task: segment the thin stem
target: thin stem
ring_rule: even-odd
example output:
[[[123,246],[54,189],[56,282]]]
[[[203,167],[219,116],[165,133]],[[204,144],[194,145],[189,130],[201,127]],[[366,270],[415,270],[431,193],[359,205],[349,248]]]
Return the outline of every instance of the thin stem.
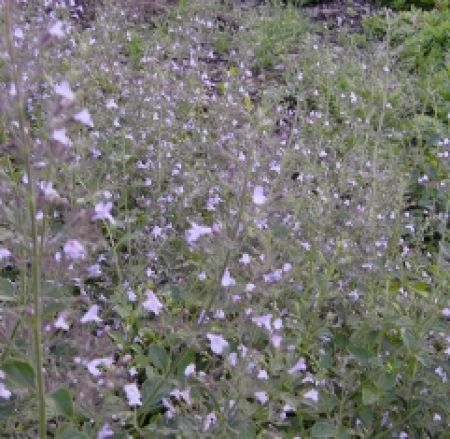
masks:
[[[19,77],[18,66],[16,62],[14,47],[11,37],[11,15],[10,0],[6,0],[5,5],[5,24],[7,49],[11,64],[12,77],[16,90],[16,103],[18,114],[20,136],[22,144],[27,178],[28,203],[31,226],[32,250],[32,271],[31,286],[33,302],[34,319],[33,320],[33,333],[36,368],[36,382],[38,401],[39,431],[39,439],[46,439],[45,386],[43,372],[43,356],[41,326],[42,322],[41,283],[41,265],[39,247],[40,247],[36,216],[36,198],[31,159],[31,141],[28,132],[22,94]]]

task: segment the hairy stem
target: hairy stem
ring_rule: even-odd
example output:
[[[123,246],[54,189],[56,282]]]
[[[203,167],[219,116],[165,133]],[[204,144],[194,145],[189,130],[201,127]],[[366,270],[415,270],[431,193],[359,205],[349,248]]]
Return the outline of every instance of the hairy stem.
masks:
[[[36,366],[36,386],[38,401],[39,431],[39,439],[46,439],[46,433],[45,388],[43,369],[43,359],[42,336],[41,329],[42,323],[41,278],[40,244],[36,216],[37,209],[36,204],[36,196],[33,175],[31,151],[31,141],[27,126],[18,66],[16,59],[13,41],[12,42],[11,9],[10,0],[6,0],[4,9],[6,40],[8,54],[10,62],[12,77],[16,91],[15,101],[17,107],[20,138],[23,150],[27,180],[28,204],[31,225],[32,261],[31,286],[34,318],[33,321],[33,332],[34,350]]]

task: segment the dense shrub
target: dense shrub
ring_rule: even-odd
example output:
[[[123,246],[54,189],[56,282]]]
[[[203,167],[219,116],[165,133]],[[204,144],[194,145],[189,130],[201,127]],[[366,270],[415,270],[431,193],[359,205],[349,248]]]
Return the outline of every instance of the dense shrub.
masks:
[[[446,434],[448,421],[448,291],[450,267],[447,234],[446,164],[449,143],[443,121],[427,108],[436,91],[434,82],[425,87],[413,52],[403,61],[392,45],[398,31],[390,22],[373,21],[380,33],[358,46],[344,30],[332,45],[315,33],[298,10],[267,5],[243,10],[198,0],[184,3],[147,25],[116,6],[99,9],[87,28],[73,25],[65,8],[29,17],[19,12],[1,21],[0,110],[0,435],[22,439],[38,437],[38,417],[41,427],[40,437],[69,438],[333,438],[345,439],[353,437],[440,438]]]

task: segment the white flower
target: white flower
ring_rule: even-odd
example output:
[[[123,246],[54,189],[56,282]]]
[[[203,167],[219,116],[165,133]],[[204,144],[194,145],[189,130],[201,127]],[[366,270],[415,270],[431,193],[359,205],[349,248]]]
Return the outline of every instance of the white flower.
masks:
[[[66,135],[67,129],[65,128],[61,128],[59,129],[55,129],[53,132],[53,136],[52,136],[54,140],[66,146],[70,146],[72,143],[71,139]]]
[[[319,398],[319,395],[316,389],[310,389],[310,390],[304,393],[303,396],[306,399],[313,400],[311,401],[318,402]]]
[[[167,398],[162,398],[162,400],[161,401],[164,407],[167,410],[165,414],[167,418],[168,419],[172,419],[176,414],[176,409]]]
[[[112,99],[109,99],[106,103],[106,108],[109,109],[117,109],[118,107],[118,106],[114,100],[114,99],[110,98]]]
[[[128,289],[127,293],[128,299],[131,302],[135,302],[137,298],[137,296],[135,292],[133,290],[129,289]]]
[[[450,316],[450,308],[447,307],[442,310],[442,314],[445,318],[449,318]],[[0,260],[1,258],[1,252],[0,254]]]
[[[250,263],[251,261],[251,257],[246,253],[244,253],[239,260],[240,263],[244,265],[246,265]]]
[[[102,321],[102,320],[98,315],[99,310],[99,306],[95,304],[94,303],[79,321],[83,324],[90,322],[96,322],[98,323]]]
[[[53,188],[53,183],[49,181],[41,181],[39,185],[44,195],[45,199],[49,201],[53,201],[59,199],[60,197],[59,193]]]
[[[150,312],[152,312],[156,315],[159,315],[163,307],[163,305],[158,299],[152,290],[147,290],[149,291],[146,291],[147,300],[142,304],[145,309]]]
[[[252,292],[256,287],[253,283],[248,283],[246,286],[245,291],[248,292]]]
[[[10,257],[11,256],[11,252],[6,248],[4,247],[0,247],[0,261],[1,261]]]
[[[87,270],[88,272],[88,276],[93,278],[96,277],[100,276],[102,274],[100,265],[98,264],[94,264],[90,266],[89,266]]]
[[[188,404],[189,405],[191,405],[192,401],[190,395],[190,389],[188,388],[183,391],[178,390],[180,389],[175,389],[170,392],[171,397],[172,396],[179,401],[182,400]]]
[[[280,281],[283,275],[283,271],[282,269],[278,269],[274,271],[275,272],[264,274],[263,277],[264,281],[267,283],[275,282]]]
[[[53,36],[59,38],[63,38],[65,34],[63,30],[63,22],[61,21],[57,21],[48,27],[48,31],[52,37]]]
[[[65,244],[63,248],[65,255],[70,259],[74,260],[81,259],[85,259],[86,257],[86,251],[83,245],[77,240],[70,240],[65,243]]]
[[[185,235],[186,239],[189,244],[192,244],[197,241],[200,237],[211,234],[212,232],[212,228],[207,226],[199,225],[195,223],[191,223],[191,228],[187,230]]]
[[[273,325],[274,329],[278,330],[282,328],[283,326],[282,319],[280,318],[278,318],[274,320]]]
[[[217,418],[214,412],[210,412],[206,417],[203,424],[203,431],[207,431],[210,427],[216,423],[217,419]]]
[[[257,391],[255,392],[254,393],[255,397],[261,404],[265,404],[268,400],[268,397],[267,392],[263,391]]]
[[[8,399],[10,398],[12,394],[11,391],[8,390],[3,383],[0,382],[0,398],[4,399]]]
[[[107,423],[103,425],[102,429],[98,432],[97,439],[106,439],[109,437],[114,435],[114,431],[112,430],[111,429],[108,423]]]
[[[95,213],[92,218],[94,220],[109,220],[110,224],[115,224],[115,221],[110,212],[113,206],[112,202],[108,201],[109,202],[100,202],[95,205]]]
[[[84,109],[77,113],[73,116],[74,120],[75,120],[83,124],[92,128],[94,126],[92,118],[89,112],[85,107]]]
[[[195,371],[196,367],[194,363],[191,363],[185,368],[184,375],[187,377],[191,376],[195,374]]]
[[[266,201],[266,197],[264,194],[264,188],[261,186],[256,186],[254,187],[253,196],[253,203],[257,205],[261,205],[265,203]]]
[[[301,371],[305,371],[307,366],[305,361],[304,358],[300,358],[294,366],[289,370],[289,374],[293,375]]]
[[[228,356],[227,358],[229,363],[234,367],[236,366],[238,357],[236,352],[231,352]]]
[[[55,85],[54,90],[57,94],[70,101],[74,100],[75,96],[73,92],[70,87],[70,84],[66,81],[65,80],[60,83]]]
[[[66,312],[60,312],[55,322],[54,323],[54,327],[58,329],[63,329],[61,330],[68,331],[70,328],[70,326],[66,319],[68,313]]]
[[[203,272],[201,272],[197,275],[197,279],[200,281],[202,281],[206,280],[207,276],[205,272],[201,271]]]
[[[268,374],[266,370],[262,369],[258,372],[257,378],[263,380],[268,380]]]
[[[266,328],[269,332],[272,329],[271,324],[272,315],[273,314],[269,313],[268,314],[260,316],[252,317],[252,322],[257,326]]]
[[[90,361],[86,363],[86,366],[89,372],[95,377],[96,377],[100,376],[102,372],[98,369],[99,367],[103,366],[107,367],[111,367],[113,363],[113,358],[111,357],[107,357],[103,358],[97,358]]]
[[[205,336],[209,339],[210,343],[210,347],[212,352],[218,355],[222,354],[223,350],[228,347],[228,342],[220,335],[209,333]]]
[[[279,348],[281,346],[282,338],[283,337],[278,334],[273,334],[271,337],[271,341],[273,345],[275,348]]]
[[[226,269],[223,275],[221,283],[223,287],[227,287],[234,286],[236,283],[235,279],[231,277],[230,273],[228,269]]]
[[[142,405],[141,396],[140,392],[136,384],[137,383],[131,383],[130,384],[126,384],[123,388],[125,393],[128,400],[128,404],[131,406],[140,406]]]

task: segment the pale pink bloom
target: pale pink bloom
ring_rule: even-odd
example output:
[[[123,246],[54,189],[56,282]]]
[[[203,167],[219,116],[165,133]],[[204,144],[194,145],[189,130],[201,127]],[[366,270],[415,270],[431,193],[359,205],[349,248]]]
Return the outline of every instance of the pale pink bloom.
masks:
[[[256,186],[254,187],[253,196],[253,203],[257,205],[261,205],[265,203],[266,201],[266,197],[264,194],[264,188],[261,186]]]
[[[67,81],[63,80],[61,83],[54,85],[54,89],[56,93],[57,94],[70,101],[74,100],[75,96],[73,92],[70,87],[70,85]]]
[[[301,371],[305,371],[307,367],[304,358],[300,358],[294,366],[289,370],[289,374],[293,375]]]
[[[86,108],[84,108],[73,116],[74,120],[75,120],[83,124],[92,128],[94,125],[92,118],[89,112]]]
[[[99,310],[99,306],[95,304],[94,303],[79,321],[83,324],[91,322],[95,322],[99,323],[103,321],[102,320],[98,315]]]
[[[310,389],[310,390],[304,393],[303,396],[306,399],[308,399],[314,402],[318,402],[319,398],[319,394],[316,389]]]
[[[61,330],[67,331],[70,329],[70,325],[69,324],[66,320],[68,313],[66,312],[59,312],[57,318],[54,323],[54,327],[58,329],[63,329]]]
[[[212,228],[207,226],[199,225],[193,222],[192,224],[191,222],[191,228],[186,231],[185,237],[188,243],[191,244],[195,243],[200,237],[211,234],[212,232]]]
[[[145,309],[150,312],[152,312],[156,315],[159,315],[163,307],[163,305],[158,299],[152,290],[147,290],[149,291],[146,291],[147,300],[142,304]]]
[[[72,239],[66,242],[63,248],[63,250],[66,256],[70,259],[74,260],[81,259],[85,259],[86,257],[86,251],[83,245],[77,240]]]
[[[123,386],[124,391],[128,400],[128,404],[131,406],[140,406],[142,405],[141,396],[140,392],[136,384],[137,383],[131,383]]]
[[[66,146],[70,146],[72,143],[71,139],[66,135],[67,129],[65,128],[61,128],[59,129],[55,129],[53,132],[53,136],[52,136],[54,140]]]
[[[230,273],[228,269],[226,269],[223,275],[221,283],[223,287],[227,287],[234,286],[236,283],[235,279],[231,277]]]
[[[261,404],[265,404],[268,400],[269,399],[268,396],[267,392],[263,391],[258,391],[254,392],[255,397]]]
[[[95,213],[92,218],[94,220],[108,220],[111,224],[115,224],[115,221],[111,214],[111,212],[113,205],[111,201],[107,201],[109,202],[100,202],[95,205]]]
[[[210,347],[212,352],[218,355],[222,354],[223,350],[228,347],[228,342],[220,335],[209,333],[205,336],[209,339],[210,343]]]

